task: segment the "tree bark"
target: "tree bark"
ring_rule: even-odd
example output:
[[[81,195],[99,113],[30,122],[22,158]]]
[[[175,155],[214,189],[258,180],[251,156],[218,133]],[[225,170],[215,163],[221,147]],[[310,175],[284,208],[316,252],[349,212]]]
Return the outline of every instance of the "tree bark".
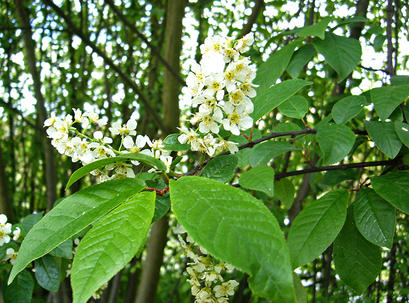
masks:
[[[160,268],[163,261],[163,250],[167,241],[168,219],[167,215],[153,224],[147,248],[147,257],[142,269],[141,278],[135,303],[146,303],[153,302],[156,294],[156,291],[159,280]],[[181,36],[182,34],[182,23],[186,2],[179,0],[168,0],[167,5],[166,30],[165,37],[165,59],[170,65],[175,72],[179,73],[180,67],[180,56],[182,44]],[[163,123],[166,129],[167,134],[177,131],[177,126],[179,126],[179,104],[178,100],[180,91],[180,86],[178,81],[168,69],[165,69],[162,99],[163,111]]]
[[[387,285],[387,295],[386,302],[389,303],[395,302],[394,299],[394,294],[395,274],[396,254],[397,245],[395,241],[390,251],[390,252],[389,275]]]
[[[10,199],[8,179],[6,173],[4,160],[2,156],[3,152],[1,144],[0,145],[0,213],[5,214],[8,218],[9,222],[14,220],[14,215]]]
[[[32,32],[27,10],[24,6],[23,0],[16,0],[15,3],[17,11],[17,16],[22,28],[23,37],[25,49],[25,56],[29,71],[32,77],[35,97],[36,98],[37,120],[37,124],[39,128],[39,133],[43,140],[45,168],[46,191],[47,197],[47,210],[51,209],[57,197],[56,184],[57,179],[55,157],[53,149],[42,126],[47,117],[47,114],[45,106],[45,101],[41,89],[40,73],[36,66],[35,47],[34,41],[32,39]]]

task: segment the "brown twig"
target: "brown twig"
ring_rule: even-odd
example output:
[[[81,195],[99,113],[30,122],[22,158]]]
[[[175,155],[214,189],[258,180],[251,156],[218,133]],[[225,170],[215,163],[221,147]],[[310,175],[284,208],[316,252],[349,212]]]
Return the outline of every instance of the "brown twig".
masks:
[[[394,159],[381,161],[363,162],[353,163],[334,165],[327,166],[315,167],[293,171],[281,173],[275,175],[275,179],[278,180],[282,178],[298,175],[316,172],[336,170],[344,170],[354,168],[367,167],[380,166],[393,165],[399,163],[400,158]]]

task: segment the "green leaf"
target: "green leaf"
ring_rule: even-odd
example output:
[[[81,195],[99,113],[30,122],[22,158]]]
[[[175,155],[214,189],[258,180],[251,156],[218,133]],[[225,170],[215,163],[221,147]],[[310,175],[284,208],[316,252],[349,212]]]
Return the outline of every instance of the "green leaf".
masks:
[[[84,237],[77,248],[72,267],[71,283],[73,290],[74,303],[85,303],[92,294],[111,278],[133,258],[143,243],[150,226],[154,212],[155,192],[143,192],[135,195],[130,199],[115,209],[100,220],[95,225]]]
[[[328,26],[329,22],[333,19],[330,17],[328,17],[313,25],[306,26],[297,30],[298,35],[301,37],[316,36],[323,40],[325,36],[325,31]]]
[[[392,77],[391,78],[391,82],[392,86],[406,85],[409,84],[409,75],[396,75]]]
[[[292,262],[294,268],[307,264],[324,252],[335,239],[341,230],[346,218],[347,210],[348,192],[345,190],[336,190],[328,193],[323,197],[311,204],[300,212],[291,225],[288,236],[288,245]]]
[[[25,270],[20,273],[11,284],[7,286],[5,279],[2,288],[4,303],[29,303],[32,301],[32,297],[34,286],[34,280],[30,272]]]
[[[284,178],[275,182],[274,193],[274,197],[279,200],[280,200],[283,205],[286,209],[290,209],[293,203],[294,199],[295,190],[294,186],[290,180]]]
[[[242,174],[239,180],[239,183],[241,187],[252,190],[256,190],[261,191],[267,194],[268,196],[273,197],[274,193],[274,171],[272,167],[266,166],[258,166],[251,169]]]
[[[383,46],[386,39],[387,38],[386,35],[376,35],[376,36],[373,43],[374,49],[377,52],[381,52],[383,50]]]
[[[297,95],[291,97],[283,103],[278,107],[279,111],[284,115],[292,118],[301,119],[304,117],[309,108],[309,105],[307,99],[302,96]]]
[[[21,232],[23,236],[27,235],[27,234],[36,223],[42,218],[43,214],[43,212],[41,212],[37,213],[28,215],[22,219],[21,226],[22,227]]]
[[[314,47],[310,44],[306,44],[298,49],[294,54],[289,64],[288,63],[287,71],[290,75],[293,78],[297,78],[304,67],[313,57],[316,53],[316,51]]]
[[[329,124],[319,128],[317,131],[317,140],[321,149],[323,153],[323,162],[328,165],[333,164],[340,161],[346,157],[351,150],[354,144],[355,140],[355,135],[350,128],[344,125],[340,124]]]
[[[293,273],[293,277],[294,281],[295,290],[297,301],[297,303],[308,303],[307,298],[308,298],[308,294],[306,289],[302,284],[300,279],[297,274]]]
[[[400,140],[405,146],[409,148],[409,124],[398,121],[397,120],[394,124],[394,129]]]
[[[395,208],[393,207],[378,195],[377,195],[375,191],[369,188],[362,188],[359,193],[356,200],[353,204],[353,213],[356,226],[362,235],[369,241],[374,244],[379,246],[391,248],[393,241],[394,229],[395,231],[396,217]]]
[[[30,231],[22,243],[16,260],[9,277],[9,284],[13,281],[14,277],[32,261],[46,254],[62,243],[88,226],[133,195],[137,193],[143,189],[143,185],[136,179],[122,179],[109,181],[89,187],[67,197],[38,222]]]
[[[342,124],[352,119],[358,115],[362,110],[365,104],[366,100],[364,96],[358,95],[360,96],[349,96],[344,98],[340,100],[333,106],[332,111],[332,116],[334,120],[337,124]]]
[[[371,178],[371,183],[376,193],[395,207],[407,214],[409,214],[409,171],[396,171],[384,175]]]
[[[178,136],[179,138],[180,134],[170,134],[172,135],[168,135],[163,141],[164,149],[172,151],[183,151],[191,149],[189,144],[181,144],[178,140]]]
[[[358,40],[351,38],[347,38],[342,36],[338,36],[332,33],[326,33],[324,40],[314,39],[313,44],[317,49],[317,51],[321,53],[325,58],[327,63],[338,73],[339,77],[339,82],[343,80],[353,71],[360,60],[362,51],[361,50],[361,46]]]
[[[232,155],[222,155],[224,156],[219,156],[211,160],[203,169],[200,176],[213,179],[223,183],[229,182],[232,178],[234,174],[236,168],[238,164],[238,160],[236,156]]]
[[[312,84],[312,82],[307,81],[299,79],[294,79],[281,82],[270,88],[260,91],[254,101],[254,111],[251,115],[255,122],[264,115],[270,112],[277,107],[282,103],[295,94],[304,87]]]
[[[250,275],[249,284],[254,293],[278,303],[283,302],[288,303],[295,302],[292,274],[287,247],[283,235],[275,218],[263,203],[242,190],[208,179],[194,176],[190,177],[183,177],[176,181],[171,180],[170,189],[172,208],[179,222],[186,230],[193,240],[203,247],[212,255],[228,263]]]
[[[257,91],[261,91],[272,86],[282,74],[286,68],[295,49],[299,43],[298,41],[294,41],[286,46],[270,55],[266,62],[263,62],[258,68],[256,77],[254,83],[258,85]]]
[[[399,104],[403,103],[409,96],[409,85],[402,85],[398,86],[389,86],[371,89],[370,92],[371,98],[374,104],[375,109],[381,119],[384,120],[388,118]]]
[[[370,137],[375,143],[378,148],[385,154],[389,157],[393,159],[398,154],[402,144],[399,139],[395,132],[394,128],[394,124],[392,122],[370,121],[364,121],[366,129]]]
[[[170,198],[169,193],[167,193],[163,196],[156,196],[155,209],[154,215],[152,221],[153,223],[161,218],[169,211],[170,207]]]
[[[344,282],[359,294],[362,294],[371,283],[375,280],[381,269],[382,264],[381,251],[379,247],[371,243],[364,238],[357,229],[354,222],[353,217],[351,212],[348,212],[348,216],[344,226],[334,243],[334,261],[336,271]]]
[[[157,167],[160,171],[166,171],[166,167],[164,163],[157,159],[147,155],[139,153],[131,153],[127,154],[124,154],[116,157],[112,157],[98,160],[84,166],[75,171],[71,176],[66,186],[66,190],[74,183],[94,170],[105,166],[109,164],[126,161],[129,160],[138,161],[153,167]]]
[[[320,186],[327,186],[331,187],[337,185],[343,181],[348,180],[354,180],[358,178],[358,176],[355,170],[353,169],[349,169],[345,170],[339,170],[327,171],[322,178],[319,183]]]
[[[38,284],[42,287],[47,290],[52,291],[58,291],[60,283],[60,267],[54,256],[46,255],[41,258],[36,260],[35,261],[35,276]]]
[[[289,151],[299,150],[300,149],[291,144],[287,142],[277,141],[268,141],[263,143],[258,144],[251,150],[250,159],[250,163],[252,167],[266,165],[271,159],[279,156]]]
[[[72,259],[72,256],[73,244],[71,239],[68,240],[62,243],[51,251],[50,250],[50,255],[67,259]]]
[[[341,26],[346,25],[353,23],[362,22],[367,22],[368,20],[367,18],[360,16],[352,16],[354,17],[347,18],[340,22],[333,28],[331,28],[331,32],[332,31]]]

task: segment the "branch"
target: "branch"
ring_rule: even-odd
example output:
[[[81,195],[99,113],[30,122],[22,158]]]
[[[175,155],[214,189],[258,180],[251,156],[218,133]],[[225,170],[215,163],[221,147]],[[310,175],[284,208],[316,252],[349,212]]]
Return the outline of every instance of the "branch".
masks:
[[[104,59],[105,63],[111,67],[121,78],[125,84],[129,85],[132,89],[139,97],[139,98],[146,108],[149,113],[151,114],[156,125],[166,134],[166,129],[158,114],[156,110],[153,109],[147,100],[143,95],[140,89],[136,83],[124,73],[120,66],[116,65],[111,58],[109,58],[105,52],[98,48],[96,44],[90,40],[87,36],[83,34],[81,30],[75,26],[69,17],[56,5],[50,0],[42,0],[45,4],[49,6],[65,21],[69,31],[81,38],[82,41],[87,45],[91,47],[94,52]]]
[[[255,145],[265,141],[267,141],[273,138],[287,136],[295,136],[305,134],[314,134],[316,133],[316,129],[307,128],[305,129],[296,131],[278,132],[271,133],[271,134],[267,136],[250,142],[242,145],[237,148],[240,150],[247,148],[251,148]],[[200,165],[198,165],[184,175],[186,176],[193,175],[198,171],[202,169],[208,162],[214,158],[215,157],[213,157],[206,160]],[[229,151],[216,155],[218,156],[231,154]]]
[[[168,62],[161,56],[160,52],[155,46],[151,44],[148,40],[133,24],[129,22],[125,16],[120,12],[112,1],[113,0],[105,0],[105,1],[123,23],[126,26],[134,32],[142,41],[146,43],[151,50],[154,55],[158,57],[158,58],[181,85],[184,86],[186,85],[185,81],[182,79],[178,72],[176,72]]]
[[[9,111],[13,112],[16,114],[20,115],[23,121],[28,125],[34,129],[38,129],[38,127],[26,118],[24,116],[23,112],[18,109],[17,109],[13,107],[9,104],[3,100],[1,98],[0,101],[0,106],[4,108]]]
[[[308,128],[300,130],[295,131],[279,132],[274,132],[264,137],[239,146],[238,149],[241,150],[247,148],[251,148],[255,145],[265,141],[267,141],[273,138],[281,137],[286,136],[290,136],[294,137],[299,135],[312,134],[316,134],[317,129]],[[206,164],[215,157],[211,157],[203,162],[201,165],[198,165],[183,175],[186,176],[193,175],[197,172],[201,170]],[[355,130],[354,133],[358,135],[367,135],[367,131]],[[227,155],[232,154],[228,151],[216,156]],[[303,173],[297,173],[294,175],[301,174]],[[383,162],[382,160],[377,162]],[[371,163],[370,161],[366,163]],[[361,167],[360,165],[356,167]],[[291,173],[293,172],[288,172]]]
[[[247,21],[247,23],[246,23],[238,37],[239,38],[241,38],[250,32],[260,12],[264,6],[264,1],[262,0],[256,0],[255,3],[254,8],[253,6],[252,12]]]
[[[377,72],[383,72],[387,74],[389,74],[389,71],[385,69],[375,69],[370,67],[366,67],[360,64],[361,65],[357,65],[361,68],[368,71]]]
[[[378,166],[393,165],[398,163],[400,159],[393,159],[391,160],[380,161],[364,162],[354,163],[334,165],[327,166],[315,167],[293,171],[281,173],[275,175],[275,179],[278,180],[282,178],[298,175],[316,172],[336,170],[344,170],[352,168],[371,167]]]

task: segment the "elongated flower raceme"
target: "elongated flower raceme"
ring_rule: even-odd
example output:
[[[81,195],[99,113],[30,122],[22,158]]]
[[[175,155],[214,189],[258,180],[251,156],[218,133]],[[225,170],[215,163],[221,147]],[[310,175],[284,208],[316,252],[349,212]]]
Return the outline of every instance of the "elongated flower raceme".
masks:
[[[44,126],[47,127],[47,133],[51,140],[52,145],[56,148],[58,152],[72,158],[73,162],[79,161],[84,165],[88,164],[97,160],[115,156],[125,153],[142,153],[159,159],[169,167],[172,162],[172,158],[164,148],[161,140],[151,140],[147,135],[136,135],[137,120],[129,119],[125,124],[118,121],[114,122],[109,128],[105,120],[100,118],[96,113],[90,112],[83,113],[78,109],[74,109],[74,117],[68,114],[64,117],[57,117],[54,113],[45,121]],[[98,182],[102,182],[112,179],[127,177],[131,178],[135,177],[133,165],[140,165],[136,160],[129,163],[116,163],[108,165],[101,169],[94,170],[92,174],[98,177]],[[112,145],[115,137],[120,136],[120,144],[116,150]]]
[[[178,137],[179,143],[187,143],[191,145],[191,150],[203,152],[211,156],[227,149],[233,153],[238,152],[237,143],[225,140],[219,133],[223,129],[237,136],[241,131],[251,128],[254,120],[249,116],[253,111],[254,107],[251,99],[256,96],[253,81],[256,75],[256,68],[249,58],[242,56],[244,52],[248,51],[254,40],[254,35],[251,33],[238,40],[218,36],[208,37],[200,48],[202,55],[200,63],[193,64],[186,80],[187,90],[192,106],[197,109],[190,119],[191,125],[197,125],[196,129],[180,128],[182,134]]]

